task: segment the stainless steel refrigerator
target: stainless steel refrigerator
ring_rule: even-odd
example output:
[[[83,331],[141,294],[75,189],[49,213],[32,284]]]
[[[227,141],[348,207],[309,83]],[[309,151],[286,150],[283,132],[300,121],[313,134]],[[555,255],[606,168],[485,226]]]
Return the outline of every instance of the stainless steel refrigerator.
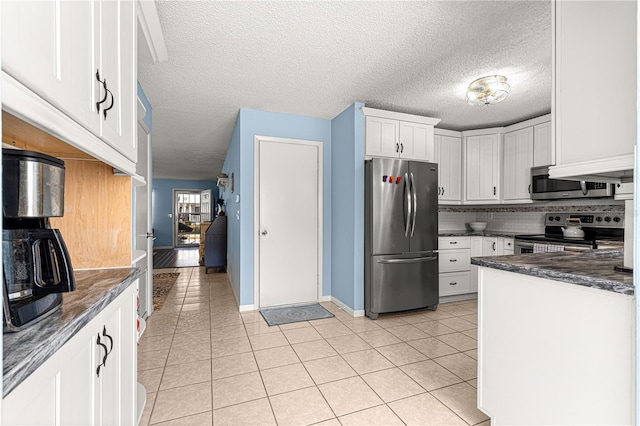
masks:
[[[439,302],[438,275],[438,205],[437,198],[438,176],[438,164],[395,159],[374,158],[365,162],[365,314],[375,320],[380,313],[385,313],[424,308],[436,309]]]

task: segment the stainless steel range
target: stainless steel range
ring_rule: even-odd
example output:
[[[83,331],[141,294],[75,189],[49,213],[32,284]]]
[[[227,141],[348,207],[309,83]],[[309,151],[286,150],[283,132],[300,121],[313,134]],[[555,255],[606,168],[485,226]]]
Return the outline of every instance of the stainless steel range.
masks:
[[[545,214],[545,234],[531,235],[515,235],[515,243],[514,254],[519,254],[554,251],[575,250],[585,251],[598,249],[601,245],[622,243],[624,238],[624,212],[557,212]],[[579,218],[585,236],[578,238],[568,238],[563,235],[563,228],[566,227],[567,219],[573,222]]]

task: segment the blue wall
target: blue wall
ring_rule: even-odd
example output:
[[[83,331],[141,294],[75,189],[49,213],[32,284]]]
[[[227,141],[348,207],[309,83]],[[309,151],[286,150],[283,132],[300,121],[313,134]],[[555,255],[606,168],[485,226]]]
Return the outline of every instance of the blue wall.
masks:
[[[154,179],[152,185],[153,189],[152,196],[152,211],[154,234],[156,238],[154,242],[154,247],[172,247],[173,243],[172,226],[174,220],[167,215],[173,214],[173,189],[195,189],[199,190],[212,189],[214,200],[218,200],[218,194],[216,182],[210,181],[177,180],[161,179]]]
[[[364,309],[364,118],[361,109],[365,104],[355,103],[331,121],[332,133],[332,184],[331,189],[333,206],[332,213],[332,295],[355,311]]]
[[[235,200],[235,195],[241,194],[240,152],[240,128],[243,114],[239,113],[236,122],[223,167],[222,171],[230,177],[234,174],[234,193],[231,193],[230,188],[220,188],[219,197],[225,200],[223,209],[228,216],[227,223],[227,270],[232,287],[238,301],[239,301],[241,277],[241,252],[240,235],[241,231],[240,226],[240,222],[236,217],[236,213],[239,209],[239,204]]]
[[[254,305],[254,285],[253,280],[254,268],[253,246],[254,242],[253,222],[254,173],[254,136],[257,135],[318,141],[323,143],[323,186],[325,190],[323,196],[323,295],[331,295],[331,195],[327,188],[331,188],[331,124],[330,120],[241,108],[223,170],[228,175],[235,174],[235,191],[232,196],[223,195],[227,201],[227,213],[229,217],[229,238],[228,261],[230,274],[240,305]],[[236,196],[240,196],[242,202],[236,202]]]

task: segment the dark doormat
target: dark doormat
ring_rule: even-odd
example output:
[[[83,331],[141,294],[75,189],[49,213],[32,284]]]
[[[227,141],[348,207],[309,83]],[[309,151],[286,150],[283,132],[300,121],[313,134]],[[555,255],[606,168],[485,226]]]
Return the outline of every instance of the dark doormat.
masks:
[[[311,304],[309,305],[293,306],[280,308],[262,309],[259,311],[269,326],[279,325],[298,322],[334,317],[334,315],[319,304]]]
[[[155,249],[153,255],[153,268],[156,269],[190,267],[199,267],[199,250],[197,246],[193,248]]]
[[[153,304],[154,310],[159,310],[162,306],[167,298],[168,294],[175,283],[180,273],[154,273],[153,276]]]

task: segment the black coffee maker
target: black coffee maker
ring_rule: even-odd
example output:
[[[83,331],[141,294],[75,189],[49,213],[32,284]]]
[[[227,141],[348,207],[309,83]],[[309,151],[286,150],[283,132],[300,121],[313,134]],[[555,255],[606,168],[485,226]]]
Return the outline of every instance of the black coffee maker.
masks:
[[[65,169],[63,161],[51,156],[31,151],[11,149],[2,149],[3,203],[3,235],[2,248],[4,284],[4,331],[18,331],[43,319],[59,308],[62,301],[61,292],[75,291],[75,282],[69,254],[59,230],[50,228],[49,217],[63,217],[64,209],[64,187]]]

